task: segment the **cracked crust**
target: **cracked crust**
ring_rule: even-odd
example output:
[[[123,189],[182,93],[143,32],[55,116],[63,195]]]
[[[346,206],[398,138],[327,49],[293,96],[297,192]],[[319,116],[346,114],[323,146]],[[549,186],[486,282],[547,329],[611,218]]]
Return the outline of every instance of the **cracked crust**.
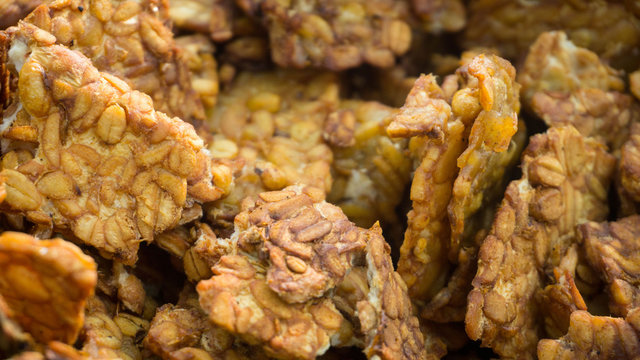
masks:
[[[98,248],[104,256],[111,257],[129,265],[135,263],[140,240],[152,241],[156,234],[178,225],[184,209],[194,207],[197,203],[219,199],[231,180],[230,168],[213,163],[191,125],[154,110],[152,101],[148,96],[130,89],[127,84],[113,76],[98,71],[85,56],[54,43],[55,36],[26,23],[10,32],[9,53],[14,55],[9,64],[17,84],[13,97],[13,105],[4,111],[5,126],[10,125],[3,133],[3,171],[7,195],[2,206],[8,212],[25,216],[29,221],[73,235],[82,242]],[[23,161],[12,161],[19,149],[28,149]],[[15,134],[28,134],[21,138]]]
[[[637,287],[640,282],[640,273],[635,260],[640,252],[640,216],[635,215],[612,222],[605,222],[601,223],[591,222],[579,226],[578,231],[585,248],[588,261],[608,286],[609,300],[609,308],[614,315],[625,317],[631,310],[640,306],[640,292]]]
[[[94,261],[74,245],[61,239],[49,240],[39,240],[23,233],[5,232],[0,237],[0,291],[15,320],[38,341],[44,343],[54,340],[70,343],[75,341],[84,319],[84,309],[87,298],[92,295],[97,281],[96,265]]]
[[[283,67],[301,68],[310,66],[330,69],[336,71],[356,67],[365,62],[378,67],[387,67],[393,65],[396,57],[408,51],[411,41],[411,29],[405,19],[408,13],[408,3],[401,1],[380,0],[372,1],[355,0],[351,1],[313,1],[302,3],[271,0],[239,0],[238,3],[243,10],[252,16],[259,18],[268,29],[271,46],[271,55],[274,62]]]
[[[591,220],[603,220],[608,213],[607,190],[612,177],[615,160],[598,141],[582,137],[573,127],[551,128],[546,133],[533,136],[523,155],[522,166],[523,178],[512,182],[507,188],[504,199],[496,215],[492,229],[480,248],[477,273],[472,283],[473,288],[468,297],[468,307],[465,321],[467,333],[472,340],[481,339],[483,346],[490,347],[500,356],[533,358],[541,327],[538,318],[539,310],[534,300],[535,291],[544,286],[545,275],[556,267],[575,241],[575,225]]]
[[[612,63],[616,67],[637,68],[638,55],[630,55],[640,39],[640,22],[631,2],[605,1],[588,1],[584,0],[572,1],[538,0],[532,1],[489,0],[472,1],[468,7],[468,23],[463,35],[463,47],[467,48],[480,46],[497,48],[504,57],[516,60],[522,56],[541,33],[552,30],[562,30],[567,32],[569,38],[579,46],[588,48]]]
[[[537,347],[537,355],[540,360],[581,359],[599,359],[603,360],[614,359],[636,359],[640,354],[640,311],[634,310],[627,315],[626,319],[601,316],[594,316],[585,311],[576,311],[571,314],[570,325],[567,334],[558,340],[545,339],[540,341]]]
[[[224,256],[213,269],[214,277],[198,284],[201,305],[215,324],[239,336],[250,344],[260,344],[269,355],[284,359],[310,359],[325,352],[332,345],[351,345],[354,334],[359,340],[354,344],[364,346],[367,357],[387,359],[424,359],[424,340],[412,311],[404,283],[393,269],[389,254],[390,250],[382,237],[380,228],[375,226],[369,230],[358,228],[350,222],[338,207],[324,202],[321,190],[307,187],[291,187],[280,191],[261,193],[257,199],[245,201],[246,210],[236,217],[236,231],[230,240],[238,245],[233,254]],[[366,290],[355,292],[350,301],[344,300],[336,302],[332,296],[333,289],[342,284],[353,270],[367,274]],[[351,304],[347,313],[351,322],[346,320],[337,307],[345,309],[345,304]]]
[[[204,109],[196,91],[192,87],[191,75],[184,56],[174,40],[170,29],[164,25],[166,8],[162,0],[71,0],[54,2],[39,7],[24,20],[54,35],[57,43],[81,52],[90,59],[99,71],[108,73],[126,81],[129,86],[150,96],[153,100],[155,109],[171,116],[176,116],[197,126],[204,120]]]
[[[563,32],[555,31],[541,34],[531,48],[518,78],[522,84],[525,104],[550,127],[568,125],[573,125],[583,136],[593,136],[603,141],[614,151],[618,150],[628,137],[630,124],[640,117],[638,109],[630,95],[622,93],[624,89],[624,83],[620,73],[607,66],[596,54],[571,42]]]

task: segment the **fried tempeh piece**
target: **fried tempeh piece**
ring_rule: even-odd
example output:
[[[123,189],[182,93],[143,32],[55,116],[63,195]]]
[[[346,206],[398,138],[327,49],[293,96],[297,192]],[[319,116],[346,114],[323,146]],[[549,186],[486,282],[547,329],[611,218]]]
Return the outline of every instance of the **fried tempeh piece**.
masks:
[[[585,311],[576,311],[572,313],[568,333],[558,340],[545,339],[540,341],[537,347],[537,355],[540,360],[581,359],[599,359],[603,360],[614,359],[636,359],[640,354],[640,310],[634,310],[627,315],[626,319],[601,316],[594,316]]]
[[[567,32],[570,39],[578,46],[588,48],[612,63],[616,67],[637,67],[639,55],[632,53],[640,40],[640,26],[639,13],[633,9],[632,2],[604,1],[563,1],[547,0],[525,1],[497,0],[480,0],[471,2],[468,6],[468,22],[463,37],[463,47],[468,48],[480,46],[497,48],[504,57],[516,60],[523,55],[539,35],[545,31],[560,30]]]
[[[10,76],[18,86],[12,93],[12,104],[3,112],[5,130],[3,134],[4,154],[2,159],[10,158],[16,149],[25,148],[29,150],[23,162],[14,163],[16,167],[4,168],[0,174],[5,177],[7,196],[1,207],[10,213],[24,215],[30,221],[73,235],[81,241],[99,249],[103,255],[130,265],[135,262],[140,240],[152,241],[155,234],[177,226],[185,208],[191,208],[199,203],[218,199],[232,180],[229,167],[214,165],[191,125],[154,110],[152,100],[140,92],[132,91],[126,83],[111,75],[99,72],[85,56],[54,43],[56,37],[25,22],[7,32]],[[17,130],[32,134],[20,139],[10,136]]]
[[[378,226],[368,230],[355,227],[337,207],[322,201],[322,190],[298,186],[279,191],[260,194],[258,200],[246,200],[246,210],[236,217],[236,231],[229,241],[237,242],[236,255],[224,256],[213,269],[214,275],[210,280],[201,281],[197,288],[202,306],[215,324],[253,344],[261,344],[268,354],[285,359],[310,359],[325,352],[330,345],[348,346],[353,343],[354,329],[360,329],[360,345],[365,347],[365,354],[371,358],[394,359],[424,359],[424,339],[412,311],[403,281],[393,270],[388,248]],[[357,311],[358,323],[350,324],[337,309],[331,296],[332,290],[359,264],[366,268],[368,293],[358,292]],[[265,251],[265,258],[258,257],[259,251]]]
[[[163,13],[166,9],[163,0],[73,0],[61,2],[54,2],[39,7],[24,20],[54,35],[57,43],[78,51],[90,58],[97,69],[125,80],[131,88],[148,94],[153,100],[155,109],[171,116],[176,116],[197,126],[204,120],[204,109],[197,93],[192,86],[191,77],[185,59],[175,42],[170,29],[164,25],[165,19]]]
[[[550,127],[566,125],[573,125],[583,136],[592,136],[604,141],[612,151],[617,151],[628,137],[630,124],[640,118],[640,113],[631,96],[623,93],[624,83],[620,73],[609,67],[594,52],[574,45],[563,32],[555,31],[541,34],[531,47],[518,80],[522,84],[525,104]]]
[[[478,99],[482,109],[473,121],[470,131],[467,147],[457,160],[459,173],[453,185],[452,196],[448,209],[451,223],[451,236],[450,259],[457,260],[460,247],[473,240],[474,235],[483,228],[482,223],[477,224],[482,214],[478,210],[489,205],[501,195],[496,194],[504,186],[498,186],[502,180],[507,169],[514,165],[524,145],[526,133],[522,122],[518,125],[518,114],[520,110],[519,92],[520,86],[515,81],[515,70],[506,60],[494,55],[479,55],[471,60],[469,64],[462,68],[463,75],[477,79]],[[453,94],[460,97],[465,95]]]
[[[448,208],[448,214],[451,227],[451,238],[449,248],[449,258],[452,263],[458,264],[451,275],[445,288],[438,292],[422,311],[422,317],[436,321],[463,321],[466,310],[466,297],[471,288],[471,284],[476,268],[476,259],[482,233],[486,233],[489,228],[496,204],[506,185],[505,174],[515,165],[526,142],[526,130],[523,121],[517,121],[520,108],[519,95],[519,86],[514,80],[516,71],[508,62],[496,56],[490,57],[474,58],[467,66],[468,74],[478,79],[479,99],[482,110],[475,119],[471,128],[467,147],[457,160],[459,172],[452,188],[452,195]]]
[[[593,222],[585,223],[578,227],[578,232],[586,250],[587,259],[591,265],[608,285],[609,301],[609,308],[614,315],[625,317],[629,311],[640,306],[640,291],[637,286],[640,282],[640,272],[636,260],[640,253],[640,216],[635,215],[612,222],[597,223]]]
[[[408,12],[408,3],[404,1],[381,0],[369,1],[356,0],[340,1],[282,2],[274,0],[239,0],[237,2],[243,10],[252,16],[259,18],[269,31],[272,58],[275,63],[283,67],[301,68],[310,66],[325,68],[336,71],[356,67],[365,62],[378,67],[387,67],[393,65],[396,56],[404,54],[409,48],[411,41],[411,30],[406,20]]]
[[[25,17],[35,8],[42,3],[43,0],[5,0],[0,3],[0,30],[3,30],[18,23],[18,21]]]
[[[5,232],[0,237],[0,291],[15,320],[38,341],[44,343],[54,340],[70,343],[74,342],[83,323],[85,302],[93,293],[97,280],[96,265],[92,258],[83,254],[78,247],[61,239],[47,240],[38,240],[26,234],[13,232]]]
[[[278,190],[290,185],[303,184],[318,187],[329,193],[332,182],[330,168],[333,158],[331,150],[323,140],[323,131],[326,117],[339,107],[338,82],[335,74],[324,72],[275,70],[262,72],[241,72],[229,87],[223,91],[209,121],[210,128],[220,131],[212,137],[215,141],[209,149],[213,157],[233,162],[236,170],[235,185],[228,196],[212,204],[205,209],[214,228],[232,228],[233,219],[239,211],[241,201],[248,196],[253,196],[263,191]]]
[[[444,93],[437,84],[433,76],[429,75],[419,78],[408,96],[406,104],[387,129],[390,135],[412,136],[418,134],[427,134],[427,136],[412,137],[409,147],[414,159],[419,162],[413,177],[410,196],[414,206],[408,215],[408,227],[400,252],[398,272],[407,284],[410,296],[415,303],[422,304],[433,296],[443,287],[448,269],[447,252],[450,239],[450,228],[446,210],[451,197],[451,190],[457,174],[456,160],[466,145],[464,138],[465,126],[459,118],[453,116],[451,107],[445,99]]]
[[[517,137],[519,104],[518,95],[519,86],[515,82],[515,69],[505,60],[493,55],[466,56],[457,76],[463,87],[457,91],[448,90],[449,95],[435,83],[433,77],[419,79],[409,96],[405,106],[388,128],[389,133],[407,136],[426,134],[427,139],[413,138],[410,148],[421,162],[414,176],[411,197],[414,202],[413,209],[409,214],[409,225],[401,251],[398,271],[407,282],[412,299],[421,307],[425,307],[423,314],[426,318],[443,322],[463,319],[466,293],[475,269],[475,259],[478,246],[473,239],[479,231],[487,227],[486,214],[480,207],[489,208],[499,195],[506,169],[513,166],[524,143],[525,130],[522,126]],[[460,263],[447,287],[450,263]],[[448,78],[443,85],[445,89],[453,88],[448,82],[456,78]],[[454,303],[457,309],[441,310]]]
[[[575,241],[575,225],[591,220],[603,220],[608,214],[607,191],[613,174],[615,159],[607,153],[603,145],[595,140],[581,136],[573,127],[550,128],[546,133],[533,136],[523,155],[522,166],[523,179],[511,182],[507,188],[504,199],[496,215],[491,231],[480,247],[477,273],[472,283],[474,287],[468,298],[468,307],[465,321],[467,333],[472,340],[481,339],[483,346],[490,347],[500,356],[507,357],[533,358],[541,325],[538,319],[539,310],[534,300],[535,291],[543,287],[545,276],[555,268]]]
[[[327,201],[340,207],[348,218],[358,226],[368,228],[380,219],[383,226],[401,227],[395,209],[401,200],[407,184],[410,178],[411,160],[405,156],[408,141],[404,139],[391,139],[386,132],[386,127],[396,110],[378,103],[353,100],[347,100],[340,103],[340,109],[330,114],[325,122],[324,137],[332,147],[334,158],[332,169],[334,177],[331,191],[327,196]]]
[[[178,28],[210,35],[211,39],[217,42],[229,40],[233,34],[232,24],[233,22],[233,0],[169,0],[169,15],[174,25]]]

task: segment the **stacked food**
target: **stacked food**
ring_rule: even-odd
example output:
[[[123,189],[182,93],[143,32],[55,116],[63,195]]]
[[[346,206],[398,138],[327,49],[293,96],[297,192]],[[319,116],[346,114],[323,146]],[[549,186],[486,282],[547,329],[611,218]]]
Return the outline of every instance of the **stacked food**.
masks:
[[[319,359],[635,359],[640,357],[640,90],[640,8],[634,1],[397,0],[1,0],[0,21],[0,357],[17,360],[161,359],[166,360]]]

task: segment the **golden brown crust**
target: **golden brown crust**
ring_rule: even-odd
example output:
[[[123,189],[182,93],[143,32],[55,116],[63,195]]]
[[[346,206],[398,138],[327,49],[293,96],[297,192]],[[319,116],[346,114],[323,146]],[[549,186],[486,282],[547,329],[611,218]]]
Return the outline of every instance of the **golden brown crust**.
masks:
[[[166,5],[160,0],[144,0],[140,1],[124,0],[69,0],[40,6],[25,20],[54,35],[57,43],[78,51],[90,58],[97,69],[123,79],[134,89],[148,94],[153,100],[155,109],[171,116],[176,116],[197,126],[204,118],[204,111],[197,92],[192,88],[191,76],[185,60],[174,40],[170,29],[165,26],[163,14]]]
[[[44,343],[55,340],[71,343],[75,341],[84,319],[84,309],[87,298],[92,295],[97,281],[96,265],[94,261],[74,245],[61,239],[49,240],[38,240],[26,234],[6,232],[0,235],[0,290],[16,321],[38,341]]]
[[[474,120],[470,130],[468,144],[465,150],[457,159],[459,172],[452,189],[452,196],[448,209],[451,226],[451,238],[450,257],[455,263],[461,246],[469,246],[477,232],[482,229],[482,223],[473,218],[480,208],[488,206],[500,196],[499,192],[504,185],[500,186],[506,170],[514,165],[524,145],[526,134],[523,122],[518,123],[518,114],[520,109],[519,94],[520,85],[515,82],[515,70],[506,60],[494,55],[478,55],[462,68],[461,72],[478,80],[478,97],[482,110]]]
[[[411,41],[411,30],[405,19],[408,13],[407,4],[403,1],[378,0],[374,1],[313,1],[304,3],[284,2],[273,0],[241,0],[237,3],[249,14],[259,18],[269,31],[272,58],[279,66],[301,68],[310,66],[325,68],[338,71],[358,66],[365,62],[375,66],[386,67],[393,65],[396,56],[404,54],[409,48]]]
[[[572,313],[568,333],[558,340],[545,339],[540,341],[537,347],[537,355],[540,360],[581,359],[599,359],[603,360],[614,359],[636,359],[640,354],[640,312],[635,310],[628,315],[626,319],[601,316],[594,316],[585,311],[576,311]]]
[[[408,227],[400,252],[398,271],[408,286],[410,295],[414,302],[427,301],[443,286],[449,265],[446,256],[450,239],[450,228],[446,210],[451,197],[451,191],[457,172],[455,159],[462,153],[465,146],[465,126],[459,119],[447,118],[451,112],[450,106],[445,100],[435,99],[428,93],[416,92],[413,99],[410,95],[407,102],[409,112],[420,112],[420,105],[425,109],[426,115],[431,115],[430,104],[437,103],[450,111],[444,113],[444,121],[440,121],[440,116],[424,116],[419,120],[429,123],[435,123],[428,132],[437,138],[442,136],[443,142],[434,141],[427,137],[415,137],[410,140],[409,148],[413,156],[419,163],[413,177],[410,196],[414,207],[408,214]],[[425,76],[418,79],[416,88],[430,89],[438,86],[432,76]],[[406,122],[401,118],[395,117],[394,121]],[[419,83],[432,83],[425,86]],[[400,114],[404,112],[404,107]]]
[[[452,263],[457,264],[447,283],[422,310],[421,315],[427,319],[440,322],[464,321],[466,309],[466,300],[476,268],[477,253],[481,240],[490,226],[497,203],[506,185],[506,172],[513,167],[518,159],[526,141],[526,129],[523,121],[517,121],[520,107],[518,92],[520,87],[514,80],[515,72],[511,64],[496,56],[484,56],[461,60],[468,63],[461,72],[478,78],[479,100],[483,109],[474,120],[470,131],[469,144],[457,160],[459,172],[452,188],[452,195],[448,207],[448,214],[451,225],[449,252],[449,258]],[[508,148],[504,149],[504,143],[509,140]],[[479,75],[482,71],[485,75]]]
[[[401,251],[398,270],[407,283],[411,297],[421,310],[423,317],[440,322],[461,321],[464,317],[467,289],[475,271],[477,247],[474,236],[489,225],[486,219],[492,215],[491,207],[501,192],[505,171],[514,164],[523,146],[526,132],[522,125],[518,130],[519,86],[515,81],[515,69],[505,60],[493,55],[466,53],[457,76],[462,88],[458,90],[454,79],[446,78],[443,84],[446,90],[439,87],[432,76],[422,77],[417,81],[399,115],[395,117],[388,130],[391,135],[402,136],[427,135],[411,139],[410,148],[415,158],[421,161],[413,178],[411,194],[414,209],[408,214],[409,225]],[[449,274],[451,264],[459,263],[459,267]]]
[[[296,189],[287,191],[267,192],[259,194],[257,202],[237,216],[235,221],[238,245],[246,251],[251,251],[253,247],[258,247],[268,255],[269,265],[266,274],[267,285],[284,301],[290,303],[302,303],[321,296],[342,280],[357,257],[365,249],[366,239],[358,228],[351,223],[338,207],[313,198],[323,194],[316,189],[302,192]]]
[[[620,74],[609,67],[594,53],[586,49],[578,47],[568,40],[565,33],[556,31],[541,34],[531,48],[518,78],[522,84],[525,104],[549,126],[573,125],[582,135],[595,137],[604,141],[614,151],[619,149],[628,136],[629,125],[640,117],[640,113],[631,96],[621,93],[625,86]]]
[[[637,265],[635,260],[640,249],[640,216],[634,215],[614,222],[606,223],[589,222],[578,227],[578,231],[585,248],[588,261],[608,285],[609,301],[609,307],[613,315],[625,317],[629,311],[640,306],[640,293],[637,286],[640,281],[640,274],[637,270]]]
[[[10,52],[14,51],[10,66],[17,69],[12,73],[18,84],[13,97],[13,103],[3,114],[7,128],[2,134],[5,153],[4,158],[11,157],[14,149],[25,148],[30,150],[24,162],[2,170],[6,183],[7,196],[2,206],[6,211],[23,215],[32,222],[72,234],[81,241],[100,249],[103,255],[115,258],[126,264],[134,264],[140,240],[152,241],[155,234],[178,225],[184,209],[201,202],[217,200],[231,181],[228,167],[214,165],[191,125],[154,110],[151,99],[142,93],[132,90],[122,81],[108,74],[98,72],[87,58],[60,45],[54,45],[55,37],[25,22],[18,28],[12,28]],[[34,134],[28,139],[13,136],[23,128]]]
[[[409,93],[403,106],[399,112],[393,116],[393,120],[387,128],[388,134],[392,137],[401,137],[408,138],[416,136],[425,136],[443,141],[444,133],[448,124],[449,119],[452,115],[451,105],[446,100],[445,94],[436,81],[434,75],[420,76],[415,82]]]
[[[506,357],[533,357],[541,326],[537,317],[539,312],[534,300],[535,291],[544,285],[545,272],[550,272],[557,266],[575,240],[575,225],[590,220],[601,220],[606,217],[608,210],[606,199],[615,161],[597,141],[583,137],[572,127],[550,128],[547,133],[533,136],[523,156],[522,166],[523,178],[508,185],[501,207],[496,215],[492,229],[480,248],[477,274],[472,283],[474,288],[468,296],[468,308],[465,321],[467,333],[474,340],[481,339],[484,346],[491,347],[498,355]]]
[[[518,59],[542,32],[554,30],[564,30],[576,45],[590,49],[617,66],[637,68],[638,55],[630,55],[640,39],[640,30],[638,12],[629,11],[633,2],[611,1],[562,1],[548,0],[526,1],[494,0],[472,1],[468,7],[468,23],[463,36],[463,46],[467,48],[479,46],[496,47],[502,55],[510,59]]]
[[[3,30],[18,23],[18,21],[25,17],[35,8],[42,3],[42,0],[5,0],[0,3],[0,30]]]
[[[245,210],[235,218],[236,231],[228,241],[235,243],[234,255],[223,256],[213,270],[215,276],[198,284],[200,302],[214,324],[238,336],[251,344],[260,344],[269,355],[284,359],[308,359],[324,353],[330,345],[353,345],[353,329],[361,329],[359,344],[365,346],[365,353],[370,357],[378,356],[384,359],[424,359],[424,340],[412,311],[404,283],[393,269],[388,248],[378,226],[366,231],[351,224],[338,207],[322,201],[322,190],[306,187],[290,187],[280,191],[261,193],[257,199],[245,201]],[[332,291],[357,266],[366,268],[367,290],[357,291],[350,301],[343,298],[337,304],[346,309],[352,323],[348,322],[338,310],[332,296]]]

